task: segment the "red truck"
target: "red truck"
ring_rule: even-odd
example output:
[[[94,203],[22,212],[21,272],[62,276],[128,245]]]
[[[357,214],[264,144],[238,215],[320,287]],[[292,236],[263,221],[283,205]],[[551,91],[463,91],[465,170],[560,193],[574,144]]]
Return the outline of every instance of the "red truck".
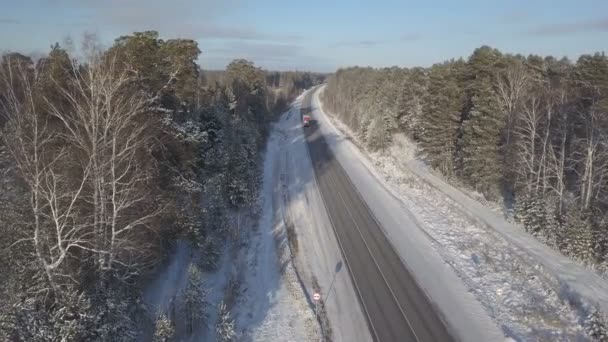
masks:
[[[306,127],[310,126],[311,118],[309,115],[303,115],[303,126]]]

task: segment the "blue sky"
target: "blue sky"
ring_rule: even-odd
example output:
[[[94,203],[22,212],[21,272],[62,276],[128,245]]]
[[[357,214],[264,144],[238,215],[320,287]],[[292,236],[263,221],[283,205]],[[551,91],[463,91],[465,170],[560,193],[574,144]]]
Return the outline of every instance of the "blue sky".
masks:
[[[137,0],[0,0],[0,49],[33,54],[46,53],[53,42],[64,42],[67,36],[78,43],[85,32],[95,33],[103,46],[109,46],[117,36],[138,30],[155,29],[165,38],[182,37],[197,39],[203,52],[199,61],[205,69],[221,69],[234,58],[246,58],[267,69],[285,70],[290,69],[321,71],[333,71],[340,66],[427,66],[450,58],[467,57],[475,48],[485,44],[513,53],[565,56],[576,59],[579,54],[608,50],[608,1],[604,0],[494,0],[429,0],[425,1],[391,0],[360,1],[356,0],[314,0],[306,1],[272,0],[189,0],[181,1]]]

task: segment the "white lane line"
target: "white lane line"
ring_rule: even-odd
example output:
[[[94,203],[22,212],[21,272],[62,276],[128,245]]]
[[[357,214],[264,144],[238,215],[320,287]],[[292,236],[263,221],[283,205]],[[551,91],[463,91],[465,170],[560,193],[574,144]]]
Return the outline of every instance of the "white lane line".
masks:
[[[381,275],[393,298],[403,316],[414,336],[416,341],[420,341],[410,322],[401,306],[394,293],[386,278],[379,265],[362,233],[360,228],[353,216],[348,206],[340,192],[336,190],[336,192],[342,201],[354,224],[361,237],[361,238],[365,245],[377,268]]]

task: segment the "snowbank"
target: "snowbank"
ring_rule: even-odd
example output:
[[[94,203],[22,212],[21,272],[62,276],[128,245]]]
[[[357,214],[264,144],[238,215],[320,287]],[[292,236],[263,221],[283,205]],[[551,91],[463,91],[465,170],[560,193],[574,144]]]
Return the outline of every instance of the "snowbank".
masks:
[[[310,341],[319,339],[320,333],[313,309],[309,302],[296,272],[289,247],[285,222],[277,209],[280,198],[280,176],[279,171],[283,142],[283,135],[280,129],[273,128],[265,153],[263,185],[260,200],[262,207],[262,214],[257,231],[253,231],[247,239],[247,243],[250,247],[246,249],[239,268],[240,294],[234,307],[237,329],[240,333],[239,341]],[[279,128],[291,113],[287,112],[282,116],[278,124]]]

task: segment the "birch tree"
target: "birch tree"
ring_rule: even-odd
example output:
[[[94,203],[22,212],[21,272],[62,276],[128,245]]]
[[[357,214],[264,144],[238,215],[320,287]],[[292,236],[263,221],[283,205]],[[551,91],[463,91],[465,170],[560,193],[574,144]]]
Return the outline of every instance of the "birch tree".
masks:
[[[14,158],[19,175],[29,187],[31,221],[22,223],[28,235],[12,244],[15,249],[22,243],[31,243],[38,264],[46,277],[48,288],[42,290],[56,296],[61,296],[61,283],[75,279],[70,274],[61,273],[61,267],[72,250],[77,249],[93,250],[88,239],[87,224],[79,218],[78,207],[83,199],[83,190],[90,173],[90,165],[86,164],[69,177],[64,173],[72,155],[68,148],[58,146],[59,135],[49,127],[49,116],[42,111],[37,90],[38,76],[34,70],[28,70],[21,67],[14,68],[9,64],[3,64],[0,77],[7,87],[2,103],[2,112],[8,117],[3,137],[4,143]]]
[[[121,276],[126,280],[130,271],[140,267],[137,262],[145,259],[145,248],[135,241],[138,234],[144,234],[152,220],[161,212],[161,208],[151,200],[151,191],[148,183],[153,177],[151,165],[147,160],[148,150],[152,143],[146,132],[150,122],[146,118],[148,107],[146,98],[142,93],[129,91],[132,79],[126,71],[117,69],[116,60],[111,56],[103,58],[99,57],[90,61],[86,69],[74,67],[75,78],[70,88],[61,88],[61,93],[68,104],[68,108],[56,106],[52,101],[47,101],[52,117],[62,122],[65,132],[63,136],[80,154],[79,162],[89,167],[88,188],[90,193],[86,197],[92,209],[90,221],[97,265],[100,271],[112,271],[119,265],[127,272]]]

